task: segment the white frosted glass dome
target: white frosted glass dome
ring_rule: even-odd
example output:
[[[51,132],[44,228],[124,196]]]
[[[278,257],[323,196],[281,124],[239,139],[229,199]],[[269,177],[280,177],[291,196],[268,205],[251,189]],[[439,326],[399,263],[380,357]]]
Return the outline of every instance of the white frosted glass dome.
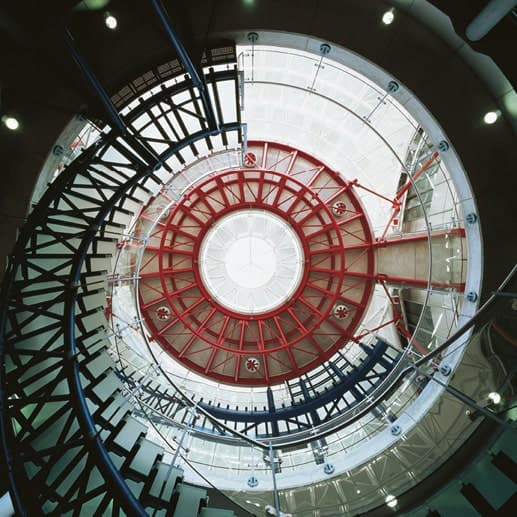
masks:
[[[251,209],[235,211],[217,221],[207,233],[202,242],[199,259],[200,272],[203,283],[213,299],[226,308],[241,314],[261,314],[276,309],[288,301],[299,286],[302,277],[304,257],[302,248],[299,238],[288,222],[268,211]]]

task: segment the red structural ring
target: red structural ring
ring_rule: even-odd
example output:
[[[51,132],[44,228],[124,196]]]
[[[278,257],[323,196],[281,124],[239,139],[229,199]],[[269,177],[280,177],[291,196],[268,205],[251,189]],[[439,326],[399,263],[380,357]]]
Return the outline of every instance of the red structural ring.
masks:
[[[292,217],[285,218],[285,212],[273,206],[258,202],[253,203],[238,203],[219,212],[216,219],[217,220],[232,212],[245,209],[259,209],[271,212],[285,219],[296,233],[302,246],[305,264],[307,263],[310,253],[310,249],[305,235],[300,226]],[[285,304],[273,310],[247,317],[241,313],[232,311],[214,301],[212,302],[218,306],[223,313],[242,319],[266,319],[277,315],[284,310],[289,301]],[[310,271],[307,267],[304,267],[302,278],[298,287],[291,297],[291,300],[296,298],[303,289],[308,275]],[[201,230],[194,248],[194,256],[199,256],[200,247],[204,238],[210,227],[208,226]],[[194,271],[200,288],[205,294],[207,299],[211,301],[211,297],[206,289],[200,275],[199,268],[195,266]],[[343,246],[342,240],[337,227],[335,228],[340,245]],[[322,202],[322,208],[328,213],[330,213],[326,205]],[[310,193],[310,189],[306,190]]]
[[[217,308],[222,313],[238,320],[255,320],[260,319],[264,320],[273,318],[285,311],[287,306],[301,294],[306,288],[306,280],[311,271],[310,267],[305,267],[302,280],[297,290],[286,304],[266,313],[247,316],[241,313],[232,311],[214,301],[206,289],[200,276],[198,267],[194,267],[194,274],[196,278],[197,286],[202,293],[205,300]],[[273,206],[257,202],[239,202],[217,212],[201,231],[197,234],[192,256],[197,257],[201,243],[212,223],[230,212],[247,208],[257,208],[267,210],[285,218],[285,212]],[[160,258],[160,266],[163,290],[168,298],[170,305],[178,317],[191,332],[197,334],[197,329],[183,315],[183,311],[178,311],[169,294],[165,278],[169,274],[163,274],[163,270],[169,270],[168,266],[163,268],[163,260],[165,255],[169,254],[170,246],[166,246],[165,239],[166,232],[164,231],[162,236]],[[340,292],[334,291],[330,304],[328,297],[321,302],[327,304],[327,309],[320,316],[318,322],[314,324],[296,339],[278,347],[279,349],[291,346],[299,341],[323,320],[327,318]],[[328,206],[322,201],[318,200],[318,211],[323,211],[333,223],[333,227],[326,230],[335,232],[334,239],[338,242],[334,243],[341,248],[341,260],[344,264],[344,248],[338,226]],[[183,210],[182,206],[185,200],[189,200],[198,192],[212,182],[219,186],[214,176],[198,185],[181,200],[168,217],[166,228],[170,226],[173,219],[178,210]],[[311,253],[304,231],[291,216],[288,221],[299,236],[306,258]],[[318,199],[310,189],[300,182],[290,177],[285,177],[285,183],[290,182],[296,183],[313,200]],[[249,172],[245,170],[235,170],[217,176],[220,178],[228,175],[243,174]],[[337,280],[338,286],[342,283],[344,272],[343,267],[333,280]],[[234,352],[233,348],[224,346],[213,341],[211,344],[226,350]],[[282,178],[284,175],[270,171],[259,171]],[[214,189],[203,194],[207,195],[212,193]],[[332,261],[335,262],[335,256],[332,256]]]

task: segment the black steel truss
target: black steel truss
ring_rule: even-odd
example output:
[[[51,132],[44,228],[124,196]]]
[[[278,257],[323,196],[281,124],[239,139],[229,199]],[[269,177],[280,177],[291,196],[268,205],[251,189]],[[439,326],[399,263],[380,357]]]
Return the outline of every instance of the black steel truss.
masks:
[[[122,121],[127,131],[109,131],[95,144],[85,151],[56,178],[33,211],[21,233],[4,280],[0,344],[3,361],[1,376],[2,444],[7,462],[13,500],[18,514],[79,512],[81,508],[109,509],[114,514],[145,515],[144,504],[158,509],[167,507],[167,498],[152,496],[149,481],[156,475],[161,460],[158,454],[154,461],[155,468],[150,478],[130,468],[131,460],[142,441],[139,434],[129,450],[116,443],[116,437],[133,423],[120,392],[121,384],[113,382],[113,367],[106,361],[105,280],[111,255],[126,226],[124,222],[133,214],[131,204],[147,198],[162,181],[155,172],[160,168],[171,174],[183,161],[181,151],[188,147],[195,156],[226,139],[229,132],[241,133],[240,120],[222,120],[223,111],[218,111],[221,130],[210,129],[199,106],[199,94],[188,77],[182,77],[173,85],[159,90],[154,97],[138,104]],[[136,129],[134,123],[138,117],[151,111],[151,106],[160,106],[161,115],[149,118],[162,137],[158,141],[143,134],[145,128]],[[216,92],[220,81],[238,81],[234,67],[223,72],[210,71],[211,86]],[[144,489],[130,489],[126,478],[143,484]],[[189,94],[188,100],[176,101],[176,96]],[[238,105],[231,112],[240,113]],[[198,127],[193,131],[193,119]]]

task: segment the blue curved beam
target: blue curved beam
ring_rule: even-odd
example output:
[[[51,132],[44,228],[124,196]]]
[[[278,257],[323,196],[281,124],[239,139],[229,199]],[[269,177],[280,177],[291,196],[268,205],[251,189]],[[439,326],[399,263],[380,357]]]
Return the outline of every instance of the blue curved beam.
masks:
[[[378,339],[373,350],[365,345],[361,346],[368,354],[366,359],[350,373],[344,374],[335,364],[333,369],[340,372],[341,382],[313,398],[305,398],[304,402],[285,408],[275,408],[273,412],[270,408],[264,411],[241,411],[229,408],[215,407],[202,401],[198,405],[215,417],[222,420],[257,424],[268,422],[277,422],[281,420],[287,420],[316,411],[327,404],[341,397],[347,392],[351,392],[358,403],[365,398],[368,392],[362,393],[356,388],[357,384],[363,381],[376,364],[381,364],[387,370],[379,376],[382,380],[395,365],[398,358],[389,362],[384,356],[389,344],[385,342]]]

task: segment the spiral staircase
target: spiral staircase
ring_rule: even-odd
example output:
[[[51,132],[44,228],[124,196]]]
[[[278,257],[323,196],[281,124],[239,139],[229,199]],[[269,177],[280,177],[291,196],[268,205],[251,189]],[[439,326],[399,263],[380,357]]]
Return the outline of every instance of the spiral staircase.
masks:
[[[467,334],[476,322],[496,324],[498,338],[508,343],[507,320],[498,326],[488,309],[502,301],[493,296],[481,319],[473,320],[475,297],[462,301],[472,283],[465,266],[471,223],[460,207],[447,227],[429,226],[428,183],[448,174],[445,164],[449,147],[433,141],[419,125],[410,139],[395,189],[389,198],[362,181],[350,179],[307,152],[292,145],[248,137],[243,112],[245,79],[234,42],[205,49],[200,70],[193,66],[160,1],[151,1],[178,57],[128,84],[114,95],[108,95],[69,32],[64,36],[68,50],[104,108],[104,120],[75,117],[67,143],[54,146],[42,176],[48,183],[19,234],[2,285],[2,336],[1,431],[7,486],[14,511],[20,515],[165,515],[179,517],[253,515],[254,507],[281,506],[276,483],[301,448],[307,451],[306,469],[322,468],[312,484],[325,487],[316,504],[322,515],[350,514],[379,505],[380,498],[365,504],[369,482],[358,474],[347,488],[346,474],[325,485],[336,467],[330,459],[338,435],[354,428],[346,453],[367,444],[366,438],[378,436],[391,445],[407,432],[421,433],[413,404],[437,382],[448,384],[453,358],[460,355],[455,339],[470,343],[456,381],[468,392],[465,403],[476,406],[489,386],[497,385],[503,370],[494,352],[494,371],[472,386],[468,374],[477,375],[495,337],[480,324],[473,335]],[[489,454],[483,454],[464,472],[466,483],[448,485],[414,515],[451,515],[466,504],[473,516],[510,508],[515,492],[512,408],[489,412],[503,427]],[[244,237],[251,247],[267,241],[260,264],[280,261],[278,253],[286,252],[289,267],[278,267],[266,295],[256,298],[247,278],[234,276],[212,259]],[[441,342],[426,334],[426,318],[432,318],[429,293],[461,301]],[[228,446],[244,464],[218,479],[225,467],[196,460],[204,447]],[[459,448],[461,440],[474,440],[480,421],[454,424],[448,457]],[[381,228],[370,217],[368,195],[385,204]],[[413,485],[432,469],[432,454],[425,451]],[[282,508],[294,507],[295,492],[283,487]],[[369,117],[395,94],[391,82],[372,111]],[[498,496],[486,488],[485,470],[499,483]],[[326,51],[321,45],[312,87],[314,91]],[[407,293],[412,289],[428,292],[419,306]],[[382,318],[375,316],[375,298],[387,300]],[[443,263],[435,260],[432,249],[450,249]],[[331,490],[343,504],[324,506]],[[260,53],[251,34],[251,55],[260,63]],[[401,463],[412,464],[401,446],[397,454]],[[253,393],[232,399],[231,392],[246,389]],[[243,481],[247,496],[240,494],[235,479]],[[407,257],[421,256],[410,271]],[[258,270],[257,263],[248,262],[246,272]],[[500,290],[512,292],[508,281]],[[294,262],[303,264],[292,274]],[[287,221],[292,235],[281,225]]]

